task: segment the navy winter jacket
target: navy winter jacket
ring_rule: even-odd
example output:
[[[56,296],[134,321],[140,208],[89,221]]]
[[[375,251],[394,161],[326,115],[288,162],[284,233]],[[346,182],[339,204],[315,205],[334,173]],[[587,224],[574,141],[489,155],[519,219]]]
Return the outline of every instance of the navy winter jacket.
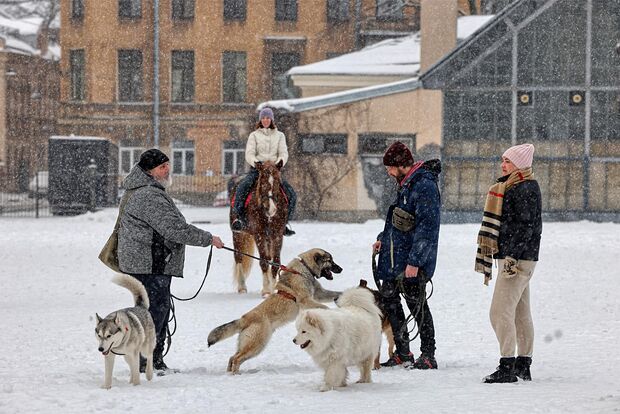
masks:
[[[440,197],[438,185],[438,178],[441,168],[439,159],[426,162],[403,181],[398,191],[397,198],[389,208],[383,232],[376,238],[381,241],[377,273],[378,278],[382,280],[393,280],[403,273],[407,265],[417,266],[428,280],[433,276],[436,265],[440,223]],[[393,223],[393,217],[394,211],[397,207],[414,216],[414,223],[412,229],[405,232],[396,228]]]

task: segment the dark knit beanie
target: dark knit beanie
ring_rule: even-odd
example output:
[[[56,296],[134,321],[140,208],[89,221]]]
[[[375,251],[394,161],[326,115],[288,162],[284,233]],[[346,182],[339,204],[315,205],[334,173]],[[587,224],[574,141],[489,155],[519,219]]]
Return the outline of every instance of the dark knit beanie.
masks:
[[[407,146],[400,141],[396,141],[387,149],[383,157],[383,164],[386,166],[392,166],[396,167],[409,166],[413,165],[414,160],[411,152]]]
[[[158,149],[153,148],[146,151],[141,154],[138,164],[144,171],[149,171],[170,160],[169,159],[168,156]]]

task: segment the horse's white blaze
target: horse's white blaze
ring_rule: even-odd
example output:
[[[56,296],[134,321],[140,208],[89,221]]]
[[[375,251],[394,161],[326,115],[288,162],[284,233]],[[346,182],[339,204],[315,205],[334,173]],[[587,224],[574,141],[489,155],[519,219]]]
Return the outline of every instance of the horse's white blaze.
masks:
[[[277,207],[274,201],[273,200],[273,188],[274,180],[273,176],[269,176],[268,180],[271,187],[270,191],[269,192],[269,206],[268,217],[270,218],[274,217],[277,211]]]

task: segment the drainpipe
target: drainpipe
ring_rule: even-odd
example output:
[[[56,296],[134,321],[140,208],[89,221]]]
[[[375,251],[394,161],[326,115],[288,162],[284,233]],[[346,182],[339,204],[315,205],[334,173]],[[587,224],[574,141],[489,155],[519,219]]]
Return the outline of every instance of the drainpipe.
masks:
[[[159,148],[159,138],[160,118],[159,111],[160,99],[159,92],[160,88],[159,69],[159,38],[160,34],[159,21],[159,0],[154,0],[153,5],[153,24],[154,28],[153,37],[154,35],[153,44],[153,145],[155,148]]]
[[[355,8],[354,12],[355,14],[354,30],[355,36],[355,50],[359,50],[361,47],[361,41],[360,37],[361,35],[361,18],[362,0],[355,0]]]

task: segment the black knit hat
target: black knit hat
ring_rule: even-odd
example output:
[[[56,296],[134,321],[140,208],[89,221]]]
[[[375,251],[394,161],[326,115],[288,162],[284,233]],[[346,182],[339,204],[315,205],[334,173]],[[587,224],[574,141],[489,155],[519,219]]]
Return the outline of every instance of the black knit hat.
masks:
[[[169,159],[168,156],[158,149],[153,148],[146,151],[141,154],[138,164],[144,171],[149,171],[170,160]]]
[[[383,157],[383,163],[385,166],[404,167],[413,165],[414,160],[411,152],[407,146],[400,141],[396,141],[387,149]]]

